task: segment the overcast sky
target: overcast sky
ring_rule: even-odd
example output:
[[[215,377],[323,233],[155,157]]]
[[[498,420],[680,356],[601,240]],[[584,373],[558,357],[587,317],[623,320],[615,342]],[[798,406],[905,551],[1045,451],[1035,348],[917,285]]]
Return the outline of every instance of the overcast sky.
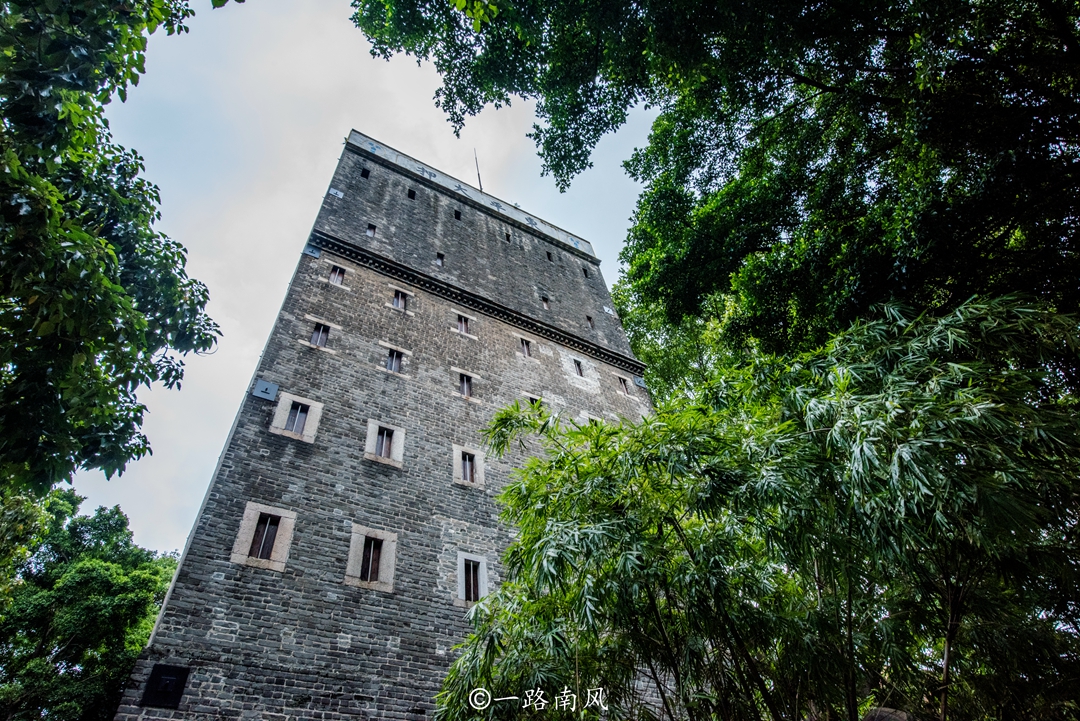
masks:
[[[108,112],[116,141],[144,155],[148,178],[161,187],[163,217],[158,228],[187,246],[189,274],[209,285],[209,312],[224,333],[215,354],[189,358],[181,391],[157,389],[141,394],[149,409],[144,428],[155,452],[109,482],[99,473],[79,474],[74,487],[88,498],[82,511],[118,504],[129,515],[137,544],[163,551],[183,549],[230,426],[253,373],[349,131],[352,127],[453,176],[475,184],[474,147],[478,156],[485,190],[592,242],[609,286],[618,274],[617,261],[639,188],[624,173],[619,163],[647,139],[650,113],[634,113],[625,129],[603,141],[594,156],[594,168],[577,178],[568,193],[558,194],[550,177],[542,177],[532,141],[525,137],[534,122],[532,106],[523,102],[470,119],[458,140],[431,98],[440,83],[432,67],[401,56],[390,62],[373,59],[363,35],[351,24],[349,0],[256,0],[211,11],[209,0],[195,0],[190,34],[170,38],[160,33],[150,39],[146,74],[125,103],[115,102]]]

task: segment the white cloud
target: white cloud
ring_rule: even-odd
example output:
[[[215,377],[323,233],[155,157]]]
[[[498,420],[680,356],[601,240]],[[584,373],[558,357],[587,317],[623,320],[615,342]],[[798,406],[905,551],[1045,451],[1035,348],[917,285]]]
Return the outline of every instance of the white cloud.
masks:
[[[567,194],[558,193],[550,178],[542,178],[532,142],[525,136],[534,122],[531,104],[523,102],[470,119],[458,140],[432,99],[440,81],[432,68],[401,56],[389,62],[371,58],[364,36],[349,21],[351,10],[346,0],[258,0],[213,11],[200,1],[188,36],[155,35],[150,41],[146,75],[125,104],[111,106],[109,115],[117,142],[137,150],[146,158],[147,176],[161,187],[163,217],[159,228],[189,248],[189,273],[210,286],[210,313],[224,330],[219,349],[211,356],[189,357],[182,391],[152,390],[141,395],[150,410],[144,427],[155,454],[130,466],[126,474],[107,482],[100,473],[79,474],[75,489],[89,497],[83,508],[119,504],[130,517],[137,543],[160,550],[183,548],[239,404],[256,365],[349,130],[355,128],[452,175],[475,183],[474,147],[479,159],[485,190],[593,242],[610,284],[638,189],[623,173],[619,163],[646,138],[651,114],[634,112],[626,129],[602,142],[594,157],[595,168],[580,176]]]

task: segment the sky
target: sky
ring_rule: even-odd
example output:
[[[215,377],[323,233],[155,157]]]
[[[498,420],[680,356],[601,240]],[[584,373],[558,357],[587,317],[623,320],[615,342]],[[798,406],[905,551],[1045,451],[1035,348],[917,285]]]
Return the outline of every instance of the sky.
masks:
[[[107,111],[115,140],[145,157],[146,177],[160,187],[162,218],[156,227],[188,248],[188,274],[209,286],[208,312],[221,327],[222,338],[212,354],[186,357],[186,375],[180,391],[155,387],[139,394],[148,409],[143,427],[154,453],[130,465],[124,475],[107,480],[97,471],[77,474],[74,489],[88,498],[81,510],[118,504],[128,516],[137,544],[163,552],[182,549],[212,476],[228,432],[252,376],[350,129],[354,128],[445,173],[476,184],[475,150],[485,191],[592,242],[609,286],[618,278],[618,258],[640,188],[622,171],[621,162],[646,142],[653,113],[638,109],[619,132],[603,139],[593,155],[594,167],[576,178],[568,192],[559,194],[551,177],[543,177],[533,142],[526,136],[535,121],[532,105],[518,99],[510,108],[489,109],[468,120],[458,139],[432,99],[440,81],[432,66],[401,55],[388,62],[370,57],[370,46],[350,21],[349,0],[251,0],[211,11],[209,0],[195,0],[189,34],[170,37],[161,32],[150,37],[145,75],[124,104],[116,100]]]

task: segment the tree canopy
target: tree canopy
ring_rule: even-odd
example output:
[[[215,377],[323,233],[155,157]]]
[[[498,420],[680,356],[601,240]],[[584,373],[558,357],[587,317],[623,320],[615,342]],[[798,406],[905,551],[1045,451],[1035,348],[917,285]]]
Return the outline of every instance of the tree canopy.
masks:
[[[524,695],[528,689],[606,688],[611,719],[859,719],[874,706],[901,709],[918,718],[1076,720],[1075,690],[1080,678],[1080,556],[1074,516],[1080,476],[1080,422],[1073,401],[1063,400],[1055,362],[1078,351],[1077,319],[1013,299],[966,303],[944,317],[917,316],[893,305],[835,337],[822,349],[791,359],[760,354],[720,374],[694,405],[674,404],[637,424],[565,423],[538,406],[501,410],[487,432],[498,453],[519,442],[538,452],[502,491],[503,519],[519,532],[505,556],[505,582],[470,611],[475,628],[452,669],[438,708],[439,719],[517,718],[515,704],[495,704],[475,715],[466,699],[480,685],[496,696]]]
[[[159,556],[134,544],[126,517],[118,508],[98,508],[92,516],[75,516],[83,499],[69,490],[52,492],[46,504],[46,524],[30,549],[30,556],[17,566],[11,597],[0,613],[0,713],[10,720],[52,719],[56,721],[109,721],[114,715],[125,683],[148,638],[177,561],[173,556]]]
[[[897,301],[918,308],[950,309],[972,296],[1023,292],[1068,313],[1080,309],[1080,257],[1077,245],[1080,138],[1080,3],[1070,0],[772,2],[768,3],[588,0],[354,0],[354,21],[382,56],[403,51],[434,62],[444,81],[436,99],[457,126],[488,103],[503,104],[518,96],[535,99],[541,122],[533,132],[546,168],[563,188],[588,164],[590,151],[602,135],[617,128],[636,104],[660,108],[648,143],[626,165],[645,186],[623,256],[628,268],[624,302],[659,306],[673,325],[684,317],[714,314],[728,343],[754,340],[770,351],[811,349],[880,302]]]
[[[162,26],[169,34],[182,31],[190,10],[184,0],[127,0],[15,1],[0,5],[0,223],[0,487],[41,495],[80,468],[100,468],[110,476],[150,450],[140,428],[144,408],[135,398],[137,388],[159,381],[175,387],[184,375],[180,354],[211,348],[218,329],[205,314],[206,287],[186,276],[184,248],[153,229],[159,200],[157,188],[141,177],[143,159],[111,142],[103,106],[137,82],[144,69],[147,36]]]

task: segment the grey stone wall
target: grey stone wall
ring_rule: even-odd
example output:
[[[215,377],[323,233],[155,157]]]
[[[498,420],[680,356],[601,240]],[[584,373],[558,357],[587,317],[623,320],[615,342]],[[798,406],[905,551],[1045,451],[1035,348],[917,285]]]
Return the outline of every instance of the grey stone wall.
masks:
[[[464,603],[456,596],[459,551],[486,558],[488,589],[497,587],[502,573],[499,556],[510,538],[498,522],[494,497],[521,458],[486,459],[483,487],[454,483],[454,446],[482,449],[479,431],[501,405],[535,395],[570,417],[637,418],[650,410],[645,392],[631,383],[631,395],[622,394],[617,375],[630,377],[629,371],[457,304],[451,297],[411,285],[346,256],[323,250],[318,258],[303,254],[255,376],[279,385],[279,391],[324,404],[314,441],[269,432],[277,402],[247,395],[196,524],[154,638],[137,663],[117,719],[422,719],[428,717],[455,646],[467,632]],[[472,209],[458,222],[453,219],[454,198],[428,188],[409,201],[410,179],[373,163],[368,180],[356,180],[366,159],[347,150],[332,184],[346,197],[328,196],[315,229],[525,313],[541,317],[537,294],[546,288],[553,306],[545,322],[580,335],[586,312],[600,322],[590,341],[628,353],[616,319],[602,310],[610,302],[597,265],[557,244],[513,229],[507,244],[498,218]],[[229,559],[248,501],[296,513],[295,528],[284,571],[235,563]],[[392,593],[344,583],[353,523],[398,535]],[[155,662],[190,667],[190,676],[178,710],[139,706],[143,688]],[[400,468],[364,457],[369,419],[378,419],[405,432]],[[389,373],[384,366],[388,346],[409,351],[400,373]],[[326,349],[307,344],[316,321],[332,325]],[[395,288],[412,293],[407,313],[389,306]],[[472,399],[456,394],[462,370],[474,376]],[[342,287],[327,282],[333,264],[347,269]],[[468,336],[456,331],[458,310],[471,316]],[[530,359],[519,353],[521,335],[533,341]],[[370,221],[378,227],[374,239],[357,230]],[[446,254],[446,266],[433,266],[434,252]],[[548,262],[545,248],[560,254]]]

